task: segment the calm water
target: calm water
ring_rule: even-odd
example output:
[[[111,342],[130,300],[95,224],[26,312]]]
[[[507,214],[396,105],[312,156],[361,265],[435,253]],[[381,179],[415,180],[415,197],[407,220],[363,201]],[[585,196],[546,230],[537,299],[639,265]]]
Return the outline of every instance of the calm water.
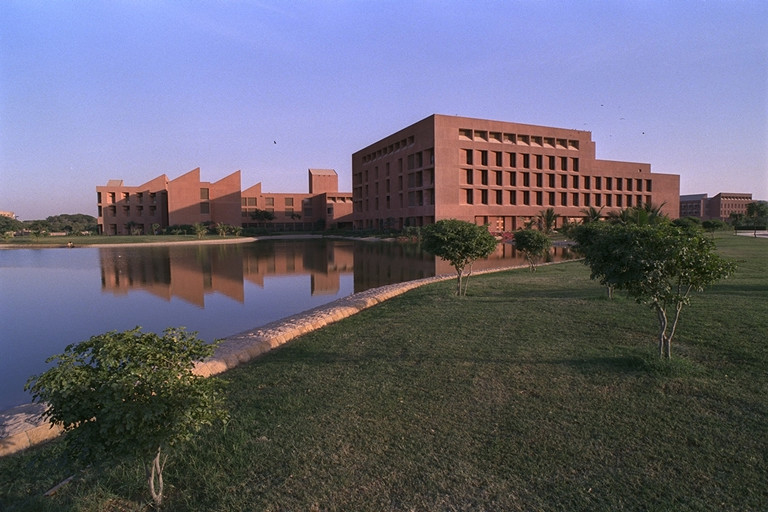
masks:
[[[62,352],[67,345],[107,331],[130,329],[139,325],[146,331],[160,332],[168,326],[183,326],[209,341],[238,333],[373,287],[452,272],[451,268],[410,244],[332,240],[271,240],[244,244],[183,245],[155,247],[125,247],[58,249],[0,249],[0,410],[30,401],[22,386],[30,376],[46,370],[46,357]],[[522,260],[509,245],[502,245],[489,260],[476,263],[475,269],[522,264]]]

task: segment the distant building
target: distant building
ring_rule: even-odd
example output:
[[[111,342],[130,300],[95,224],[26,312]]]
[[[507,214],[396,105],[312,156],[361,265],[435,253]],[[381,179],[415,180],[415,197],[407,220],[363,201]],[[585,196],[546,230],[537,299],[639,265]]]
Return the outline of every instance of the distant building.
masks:
[[[235,172],[214,183],[200,181],[200,169],[198,168],[170,181],[165,173],[139,186],[125,186],[122,180],[109,180],[106,186],[97,186],[98,225],[100,234],[119,235],[151,233],[154,225],[164,228],[177,225],[190,225],[198,223],[217,223],[245,227],[269,225],[272,230],[321,229],[335,227],[351,227],[352,200],[351,193],[338,192],[338,178],[334,170],[309,169],[309,194],[262,193],[260,183],[241,192],[240,171]],[[257,218],[257,210],[268,211],[274,215],[273,222]]]
[[[441,219],[455,218],[479,224],[488,224],[493,232],[514,231],[539,215],[542,210],[553,208],[560,217],[558,224],[583,218],[587,208],[601,209],[603,214],[629,207],[648,204],[662,207],[663,212],[675,219],[679,213],[679,175],[651,173],[650,164],[602,160],[596,159],[591,133],[586,131],[433,114],[354,153],[352,159],[354,222],[355,228],[396,228],[427,225]]]
[[[0,216],[7,217],[15,220],[16,218],[16,216],[14,212],[10,211],[0,211]]]
[[[748,204],[753,202],[752,193],[724,193],[722,191],[710,199],[706,194],[680,195],[680,217],[695,217],[704,220],[708,220],[717,219],[727,221],[732,214],[741,215],[746,214],[746,209]]]

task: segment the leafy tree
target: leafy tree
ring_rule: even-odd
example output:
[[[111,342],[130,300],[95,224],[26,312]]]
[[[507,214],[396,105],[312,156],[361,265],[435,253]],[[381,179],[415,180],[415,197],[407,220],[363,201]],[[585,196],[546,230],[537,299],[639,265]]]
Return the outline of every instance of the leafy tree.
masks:
[[[713,252],[714,243],[699,230],[688,229],[670,224],[645,225],[593,223],[580,226],[575,235],[577,247],[585,256],[585,264],[591,268],[591,278],[599,280],[604,285],[625,291],[639,303],[649,305],[656,313],[659,325],[658,340],[660,357],[671,358],[671,344],[683,307],[690,302],[692,291],[701,291],[707,286],[730,275],[735,269],[734,264],[721,258]]]
[[[479,226],[468,222],[455,219],[445,219],[424,227],[422,231],[422,246],[427,251],[450,263],[457,272],[457,296],[466,295],[467,287],[472,264],[475,260],[489,256],[494,250],[496,246],[496,240],[489,232],[486,226]],[[466,283],[462,286],[464,270],[469,266]]]
[[[0,215],[0,233],[14,233],[23,229],[23,223],[13,218]]]
[[[275,220],[275,214],[271,211],[259,209],[255,209],[250,215],[253,220],[265,222]]]
[[[720,219],[713,219],[707,220],[702,222],[702,228],[713,235],[715,231],[722,230],[728,228],[728,224]]]
[[[531,229],[525,229],[514,232],[514,242],[516,249],[521,251],[525,256],[529,264],[530,270],[532,272],[536,271],[536,259],[544,256],[547,252],[551,245],[551,241],[543,232]]]
[[[652,225],[656,225],[669,222],[669,218],[661,210],[664,205],[655,206],[650,203],[646,203],[639,206],[626,208],[617,212],[613,211],[609,212],[607,221],[615,224]]]
[[[158,509],[163,499],[163,470],[168,455],[163,453],[168,447],[191,438],[202,426],[227,419],[217,388],[218,379],[204,378],[193,374],[194,363],[212,355],[214,348],[183,329],[167,329],[162,336],[152,333],[144,333],[138,328],[123,332],[112,331],[66,347],[64,353],[49,358],[48,362],[57,361],[57,365],[44,373],[30,378],[26,386],[36,401],[48,403],[44,416],[53,424],[62,424],[66,432],[65,442],[72,455],[78,455],[94,463],[125,457],[134,457],[144,462],[150,492]]]
[[[50,225],[47,221],[41,220],[35,220],[27,224],[27,229],[29,229],[36,238],[46,235],[51,231]]]
[[[555,213],[555,209],[550,207],[540,212],[538,217],[538,221],[540,228],[544,233],[548,235],[555,229],[557,221],[559,214]]]
[[[764,201],[758,201],[747,204],[746,209],[746,217],[752,225],[755,238],[757,235],[757,231],[760,227],[764,227],[768,221],[768,202]]]
[[[84,214],[59,214],[61,215],[50,216],[46,218],[51,230],[55,232],[59,232],[63,231],[74,235],[78,235],[84,232],[93,232],[97,231],[97,219],[92,216]]]

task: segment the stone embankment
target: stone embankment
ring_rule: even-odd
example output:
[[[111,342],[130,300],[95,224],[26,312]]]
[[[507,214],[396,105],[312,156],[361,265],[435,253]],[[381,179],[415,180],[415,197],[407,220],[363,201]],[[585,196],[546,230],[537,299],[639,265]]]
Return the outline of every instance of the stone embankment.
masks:
[[[205,377],[216,375],[246,362],[297,337],[348,317],[370,307],[413,289],[429,283],[450,279],[456,279],[456,275],[441,275],[407,282],[388,285],[354,294],[296,315],[223,339],[218,346],[213,357],[197,365],[194,372]],[[41,419],[41,414],[44,410],[44,404],[27,404],[0,412],[0,456],[11,454],[58,436],[63,430],[59,427],[52,427],[48,422]],[[479,274],[502,271],[520,267],[520,266],[473,272]]]

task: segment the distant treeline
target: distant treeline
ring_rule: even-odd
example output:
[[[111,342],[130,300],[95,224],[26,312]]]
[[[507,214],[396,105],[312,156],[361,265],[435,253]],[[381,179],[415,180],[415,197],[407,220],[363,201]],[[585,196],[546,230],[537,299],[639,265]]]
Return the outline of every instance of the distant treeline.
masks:
[[[70,234],[79,234],[87,232],[93,233],[97,233],[97,219],[92,216],[84,214],[62,214],[60,215],[50,216],[43,220],[37,220],[21,221],[7,217],[0,216],[0,233],[15,232],[26,230],[39,233],[47,233],[64,232]]]

